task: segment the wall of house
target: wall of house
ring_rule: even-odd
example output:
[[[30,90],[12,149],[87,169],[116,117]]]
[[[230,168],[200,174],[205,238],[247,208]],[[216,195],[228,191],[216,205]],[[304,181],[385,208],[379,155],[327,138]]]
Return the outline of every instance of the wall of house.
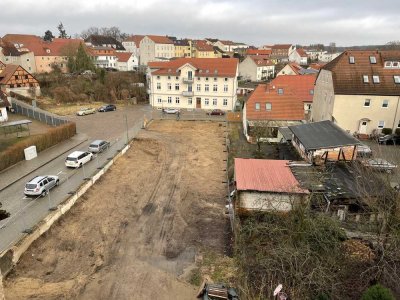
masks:
[[[140,43],[140,64],[143,65],[147,65],[148,62],[154,60],[155,56],[155,44],[151,39],[146,36],[147,37],[144,37]]]
[[[257,81],[257,66],[254,62],[250,57],[246,57],[240,64],[239,62],[239,76],[246,80]]]
[[[286,65],[281,71],[277,73],[277,76],[286,75],[296,75],[296,74],[290,66],[291,65]]]
[[[36,72],[37,73],[41,73],[50,72],[53,70],[52,65],[54,64],[60,67],[61,71],[64,73],[68,72],[67,67],[67,61],[68,61],[67,57],[61,56],[35,56]]]
[[[254,211],[270,211],[287,212],[293,209],[293,207],[305,202],[307,198],[307,196],[303,194],[286,194],[282,193],[262,192],[257,192],[239,191],[238,196],[238,200],[235,204],[235,207],[239,214],[245,214]]]
[[[317,78],[316,83],[314,90],[313,102],[313,106],[311,114],[311,121],[316,122],[326,120],[334,121],[333,116],[333,111],[335,99],[333,83],[332,76],[332,72],[325,70],[321,70]]]
[[[155,44],[155,57],[162,58],[171,58],[175,57],[175,46],[172,44]]]
[[[358,95],[335,95],[335,103],[333,111],[333,116],[337,124],[342,128],[349,131],[350,133],[359,132],[360,120],[365,118],[370,120],[367,124],[366,134],[370,134],[375,130],[379,130],[382,128],[378,128],[379,121],[384,121],[384,128],[392,128],[393,130],[400,128],[399,124],[400,118],[400,96],[380,96]],[[366,98],[370,100],[370,106],[368,107],[364,106]],[[388,107],[382,107],[383,100],[388,100]]]
[[[259,81],[266,80],[270,78],[273,78],[274,74],[275,66],[257,66],[256,71],[256,80]]]
[[[0,122],[6,122],[8,121],[8,117],[6,108],[4,107],[0,107]]]
[[[6,64],[13,64],[22,66],[26,70],[31,73],[36,73],[36,66],[35,57],[33,52],[29,52],[21,55],[19,56],[4,56],[2,52],[0,50],[0,61],[1,61]]]

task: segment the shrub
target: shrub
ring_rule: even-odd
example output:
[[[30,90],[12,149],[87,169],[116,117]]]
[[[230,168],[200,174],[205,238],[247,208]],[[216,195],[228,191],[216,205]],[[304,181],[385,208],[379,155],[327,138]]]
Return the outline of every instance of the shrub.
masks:
[[[388,135],[386,134],[391,134],[392,133],[392,129],[390,128],[383,128],[382,131],[383,134]]]
[[[35,145],[38,153],[60,142],[70,138],[76,134],[76,124],[71,122],[50,129],[46,133],[39,135],[31,136],[22,141],[19,142],[6,149],[6,150],[0,153],[0,170],[3,170],[25,159],[24,154],[24,149],[33,145]]]
[[[396,128],[395,133],[396,135],[400,135],[400,128]]]
[[[377,284],[368,288],[363,294],[361,299],[364,300],[395,300],[394,296],[390,290],[384,287],[379,284]]]

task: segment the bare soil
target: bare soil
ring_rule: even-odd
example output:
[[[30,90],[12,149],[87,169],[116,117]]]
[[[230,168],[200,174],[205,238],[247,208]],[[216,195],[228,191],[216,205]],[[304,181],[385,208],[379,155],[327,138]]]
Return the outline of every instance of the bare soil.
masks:
[[[226,154],[223,145],[225,128],[222,124],[209,122],[164,121],[156,121],[133,142],[132,147],[95,185],[58,224],[31,246],[5,282],[6,299],[194,299],[198,287],[188,284],[185,276],[194,265],[196,256],[203,251],[211,250],[223,254],[226,250],[229,223],[224,214],[226,188],[224,174]]]

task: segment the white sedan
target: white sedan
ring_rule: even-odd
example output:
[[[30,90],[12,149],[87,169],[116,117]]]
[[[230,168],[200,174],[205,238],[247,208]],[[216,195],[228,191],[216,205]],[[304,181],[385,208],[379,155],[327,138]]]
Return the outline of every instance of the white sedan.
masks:
[[[169,114],[176,114],[180,111],[177,109],[171,108],[170,108],[163,109],[163,112]]]

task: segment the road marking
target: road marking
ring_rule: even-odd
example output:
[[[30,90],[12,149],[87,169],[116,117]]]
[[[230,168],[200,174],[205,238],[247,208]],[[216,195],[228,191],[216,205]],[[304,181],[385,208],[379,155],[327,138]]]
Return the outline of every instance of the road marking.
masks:
[[[23,200],[27,200],[31,198],[25,196],[21,199]]]
[[[56,174],[57,175],[59,175],[63,173],[63,171],[61,171]]]

